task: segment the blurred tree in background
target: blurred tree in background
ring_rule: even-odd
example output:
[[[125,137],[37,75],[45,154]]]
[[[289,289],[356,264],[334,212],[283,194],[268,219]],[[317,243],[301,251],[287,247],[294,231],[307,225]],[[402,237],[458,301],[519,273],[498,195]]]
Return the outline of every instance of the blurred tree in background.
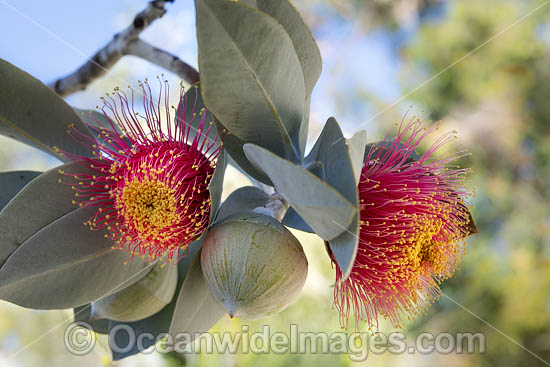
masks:
[[[415,22],[417,17],[423,14],[431,8],[442,4],[444,0],[371,0],[367,1],[363,0],[301,0],[304,4],[317,6],[322,5],[330,7],[342,16],[356,18],[360,23],[363,29],[367,31],[379,27],[383,27],[393,29],[397,29],[411,26]]]
[[[411,89],[479,47],[476,51],[412,94],[410,98],[421,104],[435,119],[443,119],[443,127],[458,129],[460,142],[469,148],[472,154],[462,165],[473,167],[472,183],[477,191],[474,212],[481,234],[469,241],[466,258],[456,276],[446,283],[444,292],[464,305],[494,328],[465,312],[457,311],[456,305],[444,297],[425,320],[415,325],[415,330],[483,330],[487,339],[487,354],[473,356],[476,365],[493,366],[545,365],[499,332],[505,334],[546,361],[550,360],[550,214],[549,210],[550,176],[550,7],[539,1],[459,1],[448,4],[448,15],[442,19],[422,24],[413,42],[404,49],[406,64],[403,80]],[[514,24],[539,6],[544,7]]]

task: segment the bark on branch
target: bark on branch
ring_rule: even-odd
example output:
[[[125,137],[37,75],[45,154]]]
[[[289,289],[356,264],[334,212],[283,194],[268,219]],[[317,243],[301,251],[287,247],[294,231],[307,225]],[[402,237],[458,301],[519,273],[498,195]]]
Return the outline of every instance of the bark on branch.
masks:
[[[74,72],[47,85],[61,97],[77,91],[85,89],[91,82],[105,74],[125,55],[132,55],[143,58],[176,74],[192,84],[198,81],[198,72],[193,68],[178,58],[143,41],[138,38],[140,33],[149,26],[152,22],[166,14],[165,4],[175,0],[154,0],[149,2],[146,8],[136,15],[132,23],[120,33],[116,34],[110,42],[98,51],[84,64]]]
[[[142,40],[138,39],[129,44],[125,51],[125,55],[131,55],[139,57],[163,68],[179,76],[184,80],[192,84],[199,81],[199,75],[198,71],[177,57]]]

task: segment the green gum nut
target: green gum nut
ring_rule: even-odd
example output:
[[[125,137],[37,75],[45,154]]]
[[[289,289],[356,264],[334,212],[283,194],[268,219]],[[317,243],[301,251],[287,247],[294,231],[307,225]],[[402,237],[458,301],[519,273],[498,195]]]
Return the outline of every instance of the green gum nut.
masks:
[[[101,319],[105,318],[117,321],[128,322],[140,320],[150,316],[158,312],[172,301],[177,285],[177,268],[174,264],[157,262],[146,275],[137,282],[119,292],[110,295],[93,302],[91,306],[91,313],[90,317],[94,319]]]
[[[283,225],[270,216],[259,214],[231,217],[214,226],[206,235],[201,254],[201,264],[206,281],[215,297],[231,316],[245,319],[257,319],[275,314],[283,310],[295,300],[303,287],[307,276],[308,263],[300,243]]]

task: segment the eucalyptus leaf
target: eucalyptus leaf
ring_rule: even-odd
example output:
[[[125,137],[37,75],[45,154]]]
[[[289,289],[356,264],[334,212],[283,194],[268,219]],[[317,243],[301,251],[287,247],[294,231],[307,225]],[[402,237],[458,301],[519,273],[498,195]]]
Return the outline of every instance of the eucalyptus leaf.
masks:
[[[256,180],[268,185],[272,185],[272,184],[268,177],[262,172],[258,170],[249,162],[244,153],[243,147],[246,142],[236,136],[223,127],[218,121],[215,121],[216,126],[223,142],[224,149],[228,152],[231,159],[236,163],[237,167],[240,171]]]
[[[357,133],[347,142],[335,118],[330,118],[325,125],[320,136],[309,154],[304,160],[304,164],[315,168],[311,171],[325,180],[342,194],[355,206],[356,210],[353,220],[347,224],[340,224],[337,219],[335,224],[340,226],[343,231],[339,236],[328,241],[337,263],[343,273],[343,279],[347,278],[351,271],[358,247],[359,214],[357,187],[364,154],[361,147],[364,151],[366,134],[363,130]]]
[[[243,170],[245,174],[251,175],[256,179],[265,183],[270,184],[269,179],[262,173],[256,170],[245,157],[242,148],[245,142],[229,132],[207,108],[203,113],[206,113],[205,121],[207,130],[209,123],[213,124],[210,129],[207,137],[209,142],[215,145],[210,149],[215,149],[220,146],[222,141],[225,150],[237,164],[239,169]],[[179,102],[175,118],[175,123],[190,125],[189,136],[190,141],[198,133],[198,129],[201,119],[200,113],[205,107],[200,89],[200,84],[195,84],[185,94],[183,99]]]
[[[309,118],[309,110],[312,91],[322,71],[322,61],[320,51],[312,34],[295,7],[287,0],[256,0],[255,5],[258,9],[275,18],[284,27],[291,39],[300,62],[304,78],[306,100],[302,122],[300,127],[299,140],[302,156],[304,153],[307,141]]]
[[[96,128],[100,128],[102,127],[106,129],[113,130],[113,126],[117,133],[121,134],[121,131],[117,124],[111,123],[110,119],[103,113],[95,110],[82,109],[74,107],[72,108],[78,115],[83,122],[88,125]]]
[[[474,234],[479,234],[479,230],[478,229],[474,219],[470,211],[468,209],[469,220],[467,229],[467,233],[466,237],[467,237]]]
[[[200,255],[200,251],[196,256],[184,281],[177,299],[177,301],[169,331],[172,336],[182,332],[190,333],[194,338],[201,333],[206,332],[218,322],[226,313],[214,297],[204,278],[201,266]],[[192,342],[192,339],[187,342]]]
[[[55,146],[62,150],[77,156],[92,156],[91,149],[78,141],[67,133],[68,125],[73,124],[80,133],[88,136],[93,139],[92,135],[73,110],[58,96],[44,84],[30,75],[4,60],[0,59],[0,134],[14,139],[42,150],[63,161],[70,160],[67,156],[58,154],[53,148]]]
[[[13,197],[26,185],[32,180],[41,174],[41,172],[31,171],[11,171],[9,172],[0,172],[0,187],[3,189],[0,193],[0,212]]]
[[[284,28],[273,18],[244,3],[214,0],[196,0],[197,22],[197,33],[199,48],[199,66],[201,73],[201,89],[207,107],[219,120],[227,130],[245,142],[251,142],[266,148],[278,155],[296,162],[301,160],[299,149],[293,142],[297,141],[304,112],[305,86],[301,65],[291,40]]]
[[[95,212],[96,208],[84,207],[70,213],[54,221],[27,239],[9,256],[0,269],[0,298],[25,307],[39,309],[63,309],[83,305],[101,297],[117,292],[131,285],[145,275],[146,264],[140,257],[128,262],[129,254],[112,248],[113,244],[104,231],[90,231],[83,223]]]
[[[350,274],[356,257],[359,241],[359,214],[356,214],[351,224],[342,234],[328,242],[337,264],[342,271],[343,275],[340,281],[345,281]]]
[[[79,321],[88,323],[95,332],[102,334],[109,334],[109,320],[105,319],[90,319],[91,313],[91,304],[86,304],[86,305],[75,307],[73,310],[73,318],[75,322]]]
[[[183,128],[188,132],[188,137],[189,141],[192,141],[199,131],[199,127],[203,114],[205,115],[205,120],[202,132],[204,135],[209,126],[211,126],[208,135],[205,136],[208,141],[208,145],[213,144],[212,150],[220,146],[221,140],[218,136],[217,130],[214,124],[215,118],[209,110],[205,110],[205,106],[199,89],[199,85],[197,84],[191,86],[179,102],[174,119],[176,124],[181,125],[187,125]]]
[[[68,180],[69,178],[59,174],[59,168],[68,173],[90,174],[97,174],[85,162],[73,162],[60,166],[48,171],[34,179],[19,192],[0,212],[0,265],[26,240],[56,220],[77,210],[79,206],[73,205],[74,192],[68,184],[60,183],[59,179]]]
[[[351,160],[352,167],[355,179],[356,185],[358,185],[360,179],[363,166],[365,149],[366,143],[366,130],[360,130],[353,135],[350,139],[346,139],[346,141]]]
[[[283,159],[263,148],[253,144],[245,144],[244,150],[247,157],[257,168],[263,170],[270,178],[277,190],[281,195],[319,236],[326,240],[332,239],[343,233],[350,224],[357,211],[357,206],[326,182],[307,170],[287,160]]]
[[[309,118],[310,114],[311,96],[307,96],[305,104],[305,109],[302,121],[300,128],[299,137],[300,146],[301,150],[301,155],[304,157],[307,144],[307,140],[309,133]]]
[[[170,325],[176,304],[180,289],[191,265],[196,255],[202,246],[204,235],[200,239],[189,245],[186,256],[178,262],[178,283],[176,289],[175,295],[169,304],[156,314],[142,320],[131,322],[120,322],[109,320],[109,331],[119,325],[125,325],[131,328],[137,337],[145,333],[150,333],[155,338],[162,333],[168,333]],[[131,348],[125,352],[120,352],[112,351],[114,361],[119,360],[140,352],[135,342]],[[111,342],[116,342],[118,346],[124,348],[130,343],[128,334],[124,332],[120,332],[115,334],[115,339]],[[147,348],[156,342],[148,338],[143,338],[143,348]]]
[[[276,19],[286,30],[292,42],[300,63],[303,72],[306,96],[310,96],[315,85],[321,74],[322,68],[322,61],[320,52],[312,33],[293,4],[287,0],[256,0],[256,8]]]
[[[215,170],[211,179],[208,189],[210,194],[211,204],[210,216],[209,223],[211,224],[214,220],[217,214],[220,205],[223,188],[223,182],[225,173],[226,165],[226,154],[224,149],[222,149],[219,154]]]
[[[27,307],[43,309],[64,308],[79,306],[130,285],[140,279],[135,274],[145,266],[142,260],[132,261],[126,266],[121,266],[130,255],[112,248],[112,240],[105,238],[105,233],[100,231],[91,231],[82,224],[91,217],[96,208],[78,207],[72,203],[74,192],[69,184],[59,183],[61,179],[70,179],[57,172],[61,169],[68,173],[89,174],[97,174],[85,162],[74,162],[66,164],[40,175],[23,188],[0,212],[0,298]]]
[[[284,215],[282,222],[285,226],[293,228],[301,231],[311,233],[315,233],[311,228],[298,214],[291,206]]]
[[[257,7],[257,0],[239,0],[240,2],[245,3],[250,6],[253,7]]]
[[[231,193],[221,206],[215,221],[222,221],[229,216],[240,213],[252,212],[256,208],[264,206],[269,201],[271,197],[262,190],[256,187],[250,186],[246,186],[238,189]]]
[[[357,207],[358,199],[357,188],[351,155],[341,130],[336,120],[331,117],[326,123],[318,139],[308,155],[304,160],[304,166],[316,167],[311,171],[325,181],[344,196],[350,202]],[[345,229],[349,223],[343,224]]]
[[[93,302],[91,314],[93,318],[100,319],[111,319],[119,321],[137,321],[153,315],[163,309],[166,305],[170,303],[174,295],[177,284],[177,268],[174,264],[161,261],[157,261],[140,280],[119,292],[107,296]]]

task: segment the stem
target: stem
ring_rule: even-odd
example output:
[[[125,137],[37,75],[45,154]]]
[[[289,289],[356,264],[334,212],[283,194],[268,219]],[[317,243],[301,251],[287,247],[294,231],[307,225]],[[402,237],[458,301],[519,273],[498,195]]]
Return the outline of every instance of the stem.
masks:
[[[174,73],[190,84],[198,82],[198,71],[175,56],[165,51],[155,47],[139,39],[139,34],[153,22],[161,17],[166,13],[165,4],[174,0],[153,0],[148,3],[147,7],[135,16],[133,22],[125,29],[114,36],[112,40],[99,50],[73,73],[52,82],[47,85],[60,96],[64,96],[86,88],[90,83],[108,72],[123,56],[130,55],[137,56],[162,67]]]
[[[274,187],[265,184],[252,178],[251,179],[254,185],[254,186],[260,189],[270,196],[269,200],[264,206],[256,208],[254,211],[269,215],[281,222],[286,212],[290,206],[288,202],[276,191]]]
[[[266,203],[265,208],[269,215],[281,222],[285,215],[290,205],[282,196],[277,193],[272,195],[270,200]]]
[[[184,80],[192,84],[199,82],[199,72],[176,56],[158,48],[140,39],[138,39],[128,45],[125,51],[125,55],[131,55],[139,57],[165,69],[179,76]]]

